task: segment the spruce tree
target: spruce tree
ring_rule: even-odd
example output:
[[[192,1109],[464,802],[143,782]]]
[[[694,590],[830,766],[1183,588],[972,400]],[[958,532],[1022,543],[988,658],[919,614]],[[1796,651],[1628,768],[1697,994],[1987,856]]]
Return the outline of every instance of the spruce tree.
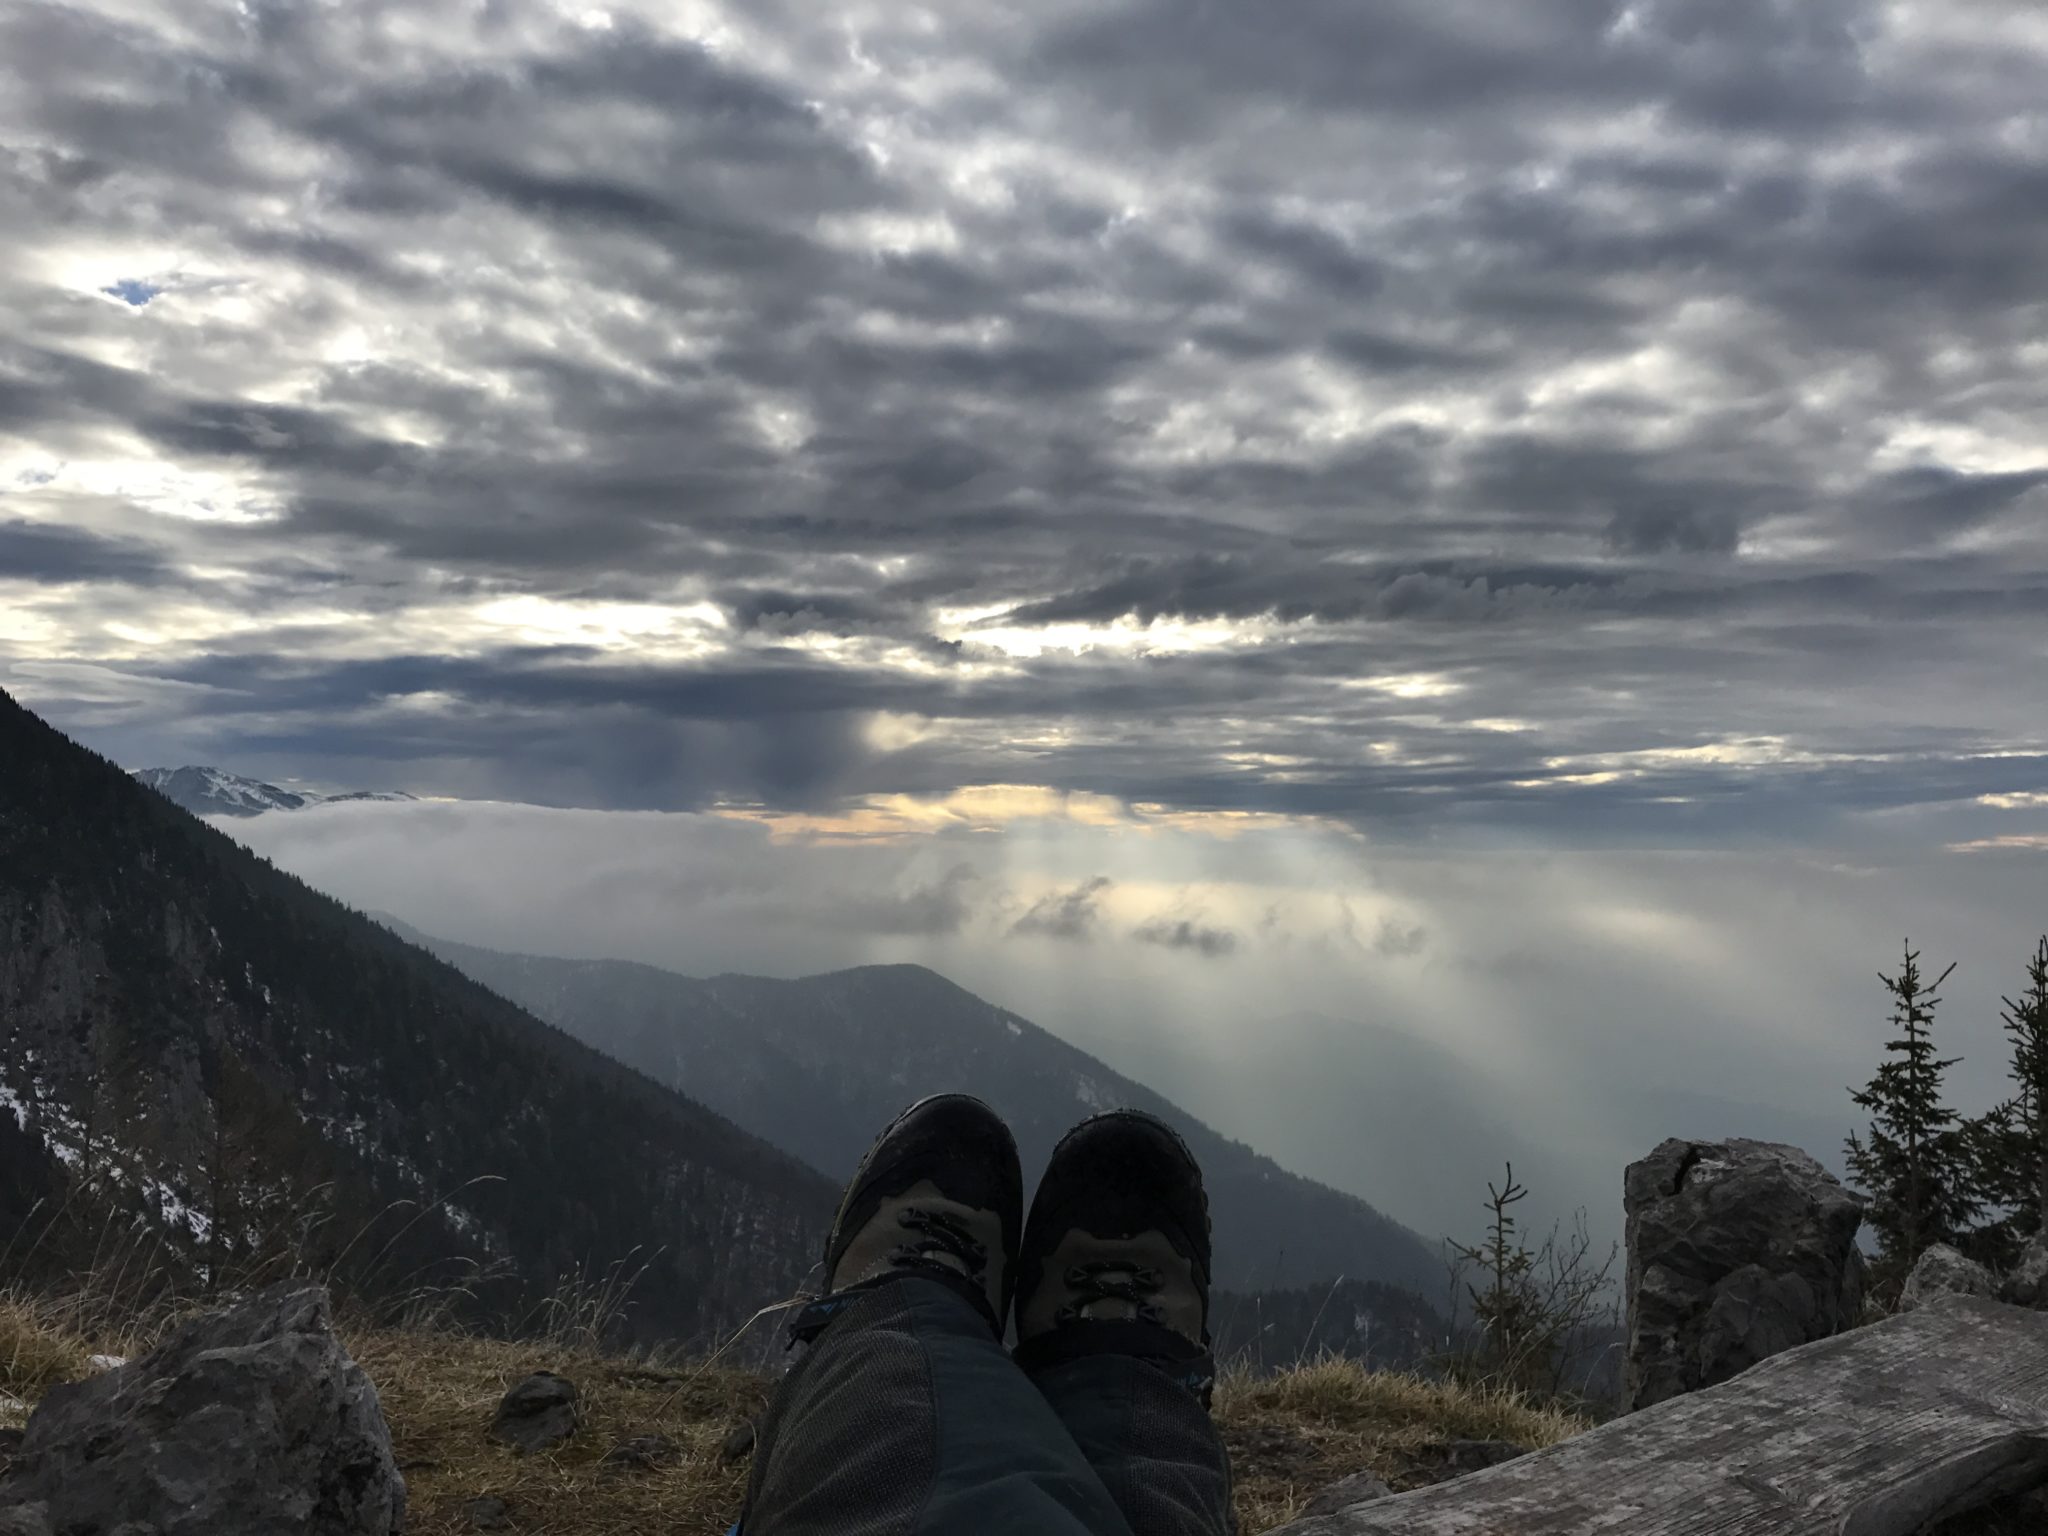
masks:
[[[1543,1322],[1532,1291],[1534,1257],[1520,1238],[1511,1206],[1525,1198],[1529,1191],[1515,1181],[1510,1163],[1502,1186],[1488,1185],[1489,1230],[1483,1244],[1470,1246],[1451,1242],[1449,1246],[1457,1260],[1474,1265],[1484,1286],[1468,1284],[1467,1289],[1492,1375],[1501,1380],[1518,1381],[1531,1364],[1548,1364],[1527,1359],[1533,1350],[1548,1355],[1548,1341],[1536,1338]]]
[[[2013,1043],[2012,1074],[2020,1091],[2014,1102],[2017,1129],[2021,1132],[2019,1170],[2028,1178],[2020,1185],[2027,1197],[2018,1202],[2025,1214],[2023,1230],[2030,1235],[2048,1226],[2048,936],[2041,937],[2029,962],[2027,988],[2018,1000],[2003,998],[2005,1030]]]
[[[1953,963],[1929,984],[1923,980],[1917,952],[1907,942],[1899,974],[1880,977],[1893,1003],[1891,1019],[1899,1034],[1886,1045],[1887,1057],[1863,1091],[1850,1090],[1855,1103],[1873,1114],[1867,1141],[1852,1132],[1847,1141],[1847,1156],[1853,1175],[1872,1201],[1866,1216],[1879,1241],[1878,1279],[1889,1288],[1901,1283],[1919,1256],[1934,1244],[1959,1242],[1980,1206],[1973,1166],[1975,1146],[1971,1132],[1942,1100],[1942,1078],[1957,1059],[1939,1059],[1931,1039],[1941,986],[1954,969]]]
[[[1988,1225],[1981,1235],[1982,1257],[1995,1264],[2010,1263],[2025,1242],[2048,1226],[2048,937],[2042,937],[2029,961],[2026,987],[2017,999],[2003,998],[2002,1021],[2013,1048],[2010,1070],[2017,1092],[1974,1126],[1979,1176],[1987,1200],[2005,1209],[2001,1219]]]

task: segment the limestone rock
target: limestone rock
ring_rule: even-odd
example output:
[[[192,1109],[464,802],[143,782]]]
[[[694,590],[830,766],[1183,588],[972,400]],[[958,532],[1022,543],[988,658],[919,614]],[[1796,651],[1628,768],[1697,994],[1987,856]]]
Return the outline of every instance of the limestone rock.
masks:
[[[651,1470],[671,1464],[680,1459],[680,1448],[674,1440],[662,1434],[644,1434],[623,1439],[603,1456],[601,1464],[618,1469]]]
[[[483,1496],[468,1500],[461,1507],[461,1517],[469,1528],[480,1530],[504,1530],[511,1526],[510,1511],[506,1500],[496,1496]]]
[[[406,1496],[375,1390],[333,1334],[326,1290],[287,1283],[183,1324],[147,1356],[81,1382],[54,1387],[34,1413],[0,1492],[0,1508],[31,1530],[36,1507],[49,1529],[65,1532],[149,1532],[156,1536],[393,1536],[401,1527]]]
[[[569,1439],[580,1425],[580,1396],[574,1383],[556,1373],[544,1371],[527,1376],[507,1391],[499,1404],[490,1432],[493,1437],[512,1445],[520,1454],[531,1454]]]
[[[1303,1517],[1337,1514],[1346,1509],[1392,1495],[1393,1490],[1387,1483],[1370,1473],[1362,1472],[1347,1477],[1323,1489],[1300,1511]]]
[[[1967,1258],[1951,1246],[1936,1244],[1923,1252],[1906,1280],[1899,1302],[1899,1311],[1906,1311],[1942,1295],[1996,1297],[1999,1287],[1997,1279],[1988,1268]]]
[[[2040,1235],[2032,1240],[2004,1280],[1999,1293],[2000,1299],[2016,1305],[2048,1309],[2048,1235]]]
[[[1627,1264],[1627,1405],[1632,1411],[1727,1380],[1760,1360],[1853,1327],[1861,1307],[1866,1273],[1855,1240],[1863,1203],[1813,1159],[1794,1147],[1740,1139],[1705,1143],[1673,1139],[1628,1168],[1625,1181]]]

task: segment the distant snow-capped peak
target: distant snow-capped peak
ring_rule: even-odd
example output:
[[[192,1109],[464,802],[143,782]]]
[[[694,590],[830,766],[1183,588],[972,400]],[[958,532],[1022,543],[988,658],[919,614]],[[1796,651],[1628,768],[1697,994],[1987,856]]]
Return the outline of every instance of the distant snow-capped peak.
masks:
[[[334,794],[286,788],[231,773],[209,766],[186,766],[174,768],[145,768],[134,771],[138,780],[195,815],[253,816],[274,810],[299,810],[317,804],[350,801],[408,801],[416,797],[395,791],[356,791]]]

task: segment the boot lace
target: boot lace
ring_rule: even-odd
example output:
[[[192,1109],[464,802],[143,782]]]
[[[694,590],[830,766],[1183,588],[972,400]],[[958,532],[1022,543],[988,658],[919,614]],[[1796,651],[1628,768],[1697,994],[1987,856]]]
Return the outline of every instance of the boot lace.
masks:
[[[961,1274],[978,1283],[985,1278],[988,1256],[986,1245],[971,1234],[961,1217],[948,1212],[908,1206],[898,1214],[899,1225],[917,1236],[892,1250],[892,1262],[899,1266]]]
[[[1125,1262],[1097,1261],[1071,1266],[1064,1275],[1068,1288],[1076,1293],[1075,1299],[1056,1310],[1055,1321],[1060,1324],[1089,1319],[1089,1308],[1112,1301],[1130,1307],[1135,1320],[1163,1325],[1166,1313],[1155,1299],[1163,1287],[1163,1278],[1157,1270]]]

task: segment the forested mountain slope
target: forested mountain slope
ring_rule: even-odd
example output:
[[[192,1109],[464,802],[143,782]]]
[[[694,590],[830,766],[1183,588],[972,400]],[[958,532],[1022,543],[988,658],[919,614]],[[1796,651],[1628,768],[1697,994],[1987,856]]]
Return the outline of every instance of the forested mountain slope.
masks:
[[[168,1261],[199,1277],[292,1258],[366,1287],[435,1289],[486,1320],[516,1326],[573,1277],[639,1269],[627,1326],[636,1337],[704,1339],[790,1291],[815,1259],[836,1192],[824,1177],[695,1103],[534,1018],[373,922],[288,876],[57,732],[0,692],[0,1252],[50,1263],[112,1215],[132,1216],[169,1239]]]
[[[1327,1284],[1340,1276],[1441,1293],[1443,1264],[1424,1239],[1355,1197],[1291,1174],[1250,1148],[1228,1140],[1150,1090],[1015,1014],[984,1001],[928,969],[907,965],[865,967],[793,981],[729,975],[700,980],[629,962],[561,960],[503,953],[412,935],[471,976],[607,1053],[711,1106],[753,1132],[835,1176],[848,1175],[876,1129],[908,1101],[925,1093],[956,1089],[981,1095],[1002,1112],[1014,1128],[1031,1178],[1066,1128],[1093,1110],[1127,1104],[1160,1114],[1181,1129],[1204,1166],[1216,1225],[1217,1284],[1239,1290]]]

